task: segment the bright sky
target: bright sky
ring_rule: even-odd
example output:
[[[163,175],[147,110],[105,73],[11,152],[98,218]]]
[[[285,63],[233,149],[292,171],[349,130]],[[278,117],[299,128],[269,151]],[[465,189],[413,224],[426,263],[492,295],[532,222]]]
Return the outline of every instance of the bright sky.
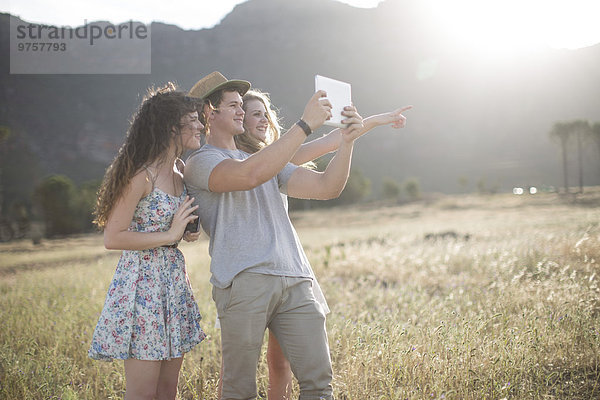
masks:
[[[517,49],[529,49],[546,45],[558,48],[578,48],[600,43],[600,0],[439,0],[431,10],[431,19],[446,31],[475,48],[484,51],[513,51]],[[116,24],[134,19],[146,23],[158,21],[176,25],[184,29],[195,29],[210,28],[219,23],[224,16],[232,10],[235,5],[246,0],[182,0],[175,2],[160,0],[61,0],[0,0],[0,11],[9,12],[27,21],[62,26],[81,26],[86,21],[106,20]],[[376,7],[382,0],[336,0],[358,7]]]
[[[571,49],[590,46],[600,42],[600,24],[597,20],[600,16],[600,0],[455,0],[449,1],[439,0],[432,12],[432,18],[437,19],[438,23],[450,28],[446,30],[462,41],[480,50],[507,52],[532,49],[546,46]]]
[[[114,23],[126,22],[131,19],[147,23],[157,21],[177,25],[184,29],[194,29],[211,28],[217,24],[239,3],[247,0],[183,0],[172,2],[161,0],[66,0],[0,0],[0,10],[16,15],[29,22],[74,26],[82,25],[85,18],[89,21],[105,20]],[[336,0],[358,7],[376,7],[381,0]]]

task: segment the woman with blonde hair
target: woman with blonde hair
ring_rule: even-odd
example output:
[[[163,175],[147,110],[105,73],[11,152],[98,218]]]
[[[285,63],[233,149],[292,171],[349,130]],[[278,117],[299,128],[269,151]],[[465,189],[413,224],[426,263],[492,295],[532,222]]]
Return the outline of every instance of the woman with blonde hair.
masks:
[[[178,378],[184,355],[206,337],[199,324],[201,318],[187,275],[184,258],[177,245],[182,238],[187,224],[195,220],[193,200],[188,197],[183,183],[181,154],[185,151],[199,149],[202,126],[198,116],[198,101],[176,91],[172,83],[161,89],[150,91],[134,117],[124,142],[112,164],[108,168],[98,194],[95,223],[104,231],[104,244],[107,249],[123,250],[107,294],[103,309],[94,332],[89,354],[92,359],[109,361],[115,359],[124,359],[126,383],[125,399],[176,399]],[[198,238],[199,233],[193,234],[186,232],[185,239],[192,241]]]

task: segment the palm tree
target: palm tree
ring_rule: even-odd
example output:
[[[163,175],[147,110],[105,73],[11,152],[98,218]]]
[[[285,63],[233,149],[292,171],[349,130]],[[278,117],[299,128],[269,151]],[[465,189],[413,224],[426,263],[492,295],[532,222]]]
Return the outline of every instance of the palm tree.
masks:
[[[590,130],[590,123],[586,120],[574,120],[570,121],[560,121],[555,123],[550,133],[550,137],[558,141],[561,147],[563,164],[563,173],[564,177],[565,193],[568,193],[567,160],[567,152],[569,143],[574,136],[577,141],[577,151],[579,182],[579,192],[583,194],[583,141],[586,136],[589,136]]]
[[[550,137],[554,140],[558,141],[561,147],[563,167],[564,187],[565,193],[569,192],[567,169],[567,150],[568,146],[571,136],[571,131],[567,122],[555,122],[550,133]]]
[[[578,169],[579,169],[579,192],[583,193],[583,139],[589,136],[590,128],[590,123],[586,120],[574,120],[569,123],[572,131],[576,135],[577,143]]]

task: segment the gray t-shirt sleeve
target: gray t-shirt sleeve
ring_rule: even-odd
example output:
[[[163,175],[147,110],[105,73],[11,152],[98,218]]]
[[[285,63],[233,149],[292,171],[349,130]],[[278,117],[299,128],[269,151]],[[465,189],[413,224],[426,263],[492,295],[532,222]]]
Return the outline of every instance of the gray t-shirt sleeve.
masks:
[[[277,175],[278,184],[280,192],[287,195],[287,185],[290,178],[294,172],[297,168],[299,167],[289,162]]]
[[[209,191],[209,178],[212,171],[219,163],[226,159],[225,155],[220,152],[216,152],[209,150],[202,150],[192,154],[188,159],[186,163],[184,177],[185,184],[194,191],[203,190]]]

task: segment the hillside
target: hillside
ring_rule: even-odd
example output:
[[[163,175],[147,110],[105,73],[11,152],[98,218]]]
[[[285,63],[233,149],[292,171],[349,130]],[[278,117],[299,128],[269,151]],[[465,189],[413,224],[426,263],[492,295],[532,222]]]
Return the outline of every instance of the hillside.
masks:
[[[353,99],[363,116],[413,103],[407,128],[400,132],[384,129],[359,140],[353,165],[372,180],[375,192],[383,175],[402,181],[410,176],[418,178],[424,191],[455,192],[474,189],[477,181],[484,180],[487,186],[505,191],[515,185],[560,185],[562,181],[559,149],[547,136],[554,121],[581,118],[600,122],[600,45],[578,50],[545,50],[497,60],[467,50],[429,19],[430,3],[386,0],[375,9],[359,9],[329,0],[301,0],[290,2],[271,0],[251,0],[239,5],[217,27],[190,32],[161,22],[152,24],[152,74],[144,75],[9,75],[9,57],[0,58],[0,125],[10,127],[12,136],[0,149],[5,206],[16,200],[27,202],[32,188],[44,175],[63,172],[78,182],[100,178],[122,140],[130,117],[148,86],[175,80],[182,88],[190,88],[201,76],[218,69],[227,76],[248,79],[256,86],[270,92],[287,127],[295,121],[313,90],[313,76],[318,73],[353,83]],[[600,184],[600,156],[595,147],[586,146],[584,174],[585,185]],[[9,52],[9,14],[0,14],[0,47],[4,55]],[[461,176],[469,183],[465,189],[458,184]],[[571,182],[576,183],[573,165]]]

